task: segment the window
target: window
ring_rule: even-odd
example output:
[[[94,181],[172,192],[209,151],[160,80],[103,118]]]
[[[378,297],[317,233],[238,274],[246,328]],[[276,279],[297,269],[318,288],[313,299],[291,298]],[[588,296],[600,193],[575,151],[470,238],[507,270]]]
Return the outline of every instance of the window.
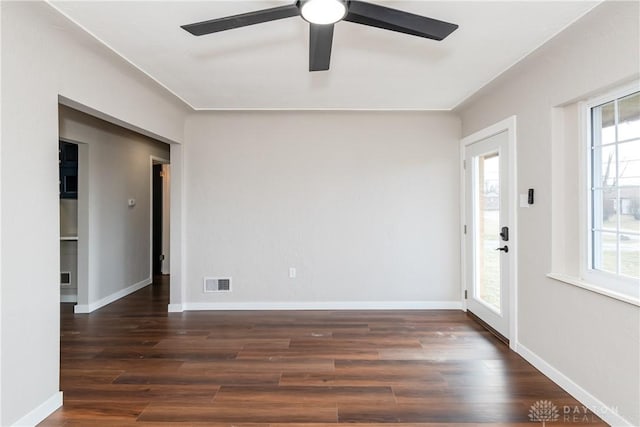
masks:
[[[613,290],[637,295],[640,284],[640,203],[640,93],[636,85],[634,89],[604,98],[588,105],[589,131],[589,247],[587,251],[587,271],[590,281]]]

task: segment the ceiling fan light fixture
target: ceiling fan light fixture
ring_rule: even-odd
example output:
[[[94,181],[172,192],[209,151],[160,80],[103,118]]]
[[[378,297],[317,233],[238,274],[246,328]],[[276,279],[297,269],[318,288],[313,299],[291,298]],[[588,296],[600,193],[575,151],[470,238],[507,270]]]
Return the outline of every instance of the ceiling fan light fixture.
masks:
[[[194,35],[199,36],[242,27],[294,17],[301,17],[309,23],[309,71],[325,71],[329,69],[335,23],[342,20],[349,22],[434,40],[441,41],[459,27],[455,24],[410,13],[361,0],[292,0],[292,3],[260,10],[198,22],[181,26],[186,31]]]
[[[303,2],[301,1],[300,13],[305,20],[313,24],[326,25],[335,23],[341,20],[345,17],[347,11],[346,2],[343,0],[307,0]]]

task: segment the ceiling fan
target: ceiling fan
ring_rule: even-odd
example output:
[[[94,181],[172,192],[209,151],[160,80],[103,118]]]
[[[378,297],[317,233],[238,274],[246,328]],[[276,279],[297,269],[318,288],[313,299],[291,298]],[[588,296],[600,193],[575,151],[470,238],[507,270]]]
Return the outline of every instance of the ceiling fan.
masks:
[[[440,41],[457,29],[458,25],[358,0],[298,0],[293,4],[270,8],[181,26],[185,30],[194,35],[199,36],[227,30],[301,15],[310,25],[309,71],[323,71],[329,69],[334,28],[334,24],[342,20]]]

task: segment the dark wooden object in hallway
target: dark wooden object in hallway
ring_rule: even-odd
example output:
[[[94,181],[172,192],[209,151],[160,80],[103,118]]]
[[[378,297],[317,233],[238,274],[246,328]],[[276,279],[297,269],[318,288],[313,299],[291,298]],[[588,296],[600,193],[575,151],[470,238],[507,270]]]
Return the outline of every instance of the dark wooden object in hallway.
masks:
[[[64,393],[64,407],[52,414],[41,426],[253,426],[291,426],[302,423],[309,427],[356,423],[381,426],[493,424],[532,426],[528,411],[537,400],[549,400],[559,409],[560,419],[554,425],[563,423],[562,408],[583,406],[460,311],[369,311],[205,312],[167,313],[168,284],[162,280],[90,315],[74,315],[72,305],[61,305],[61,388]],[[571,419],[566,425],[606,425],[590,413],[579,419]]]

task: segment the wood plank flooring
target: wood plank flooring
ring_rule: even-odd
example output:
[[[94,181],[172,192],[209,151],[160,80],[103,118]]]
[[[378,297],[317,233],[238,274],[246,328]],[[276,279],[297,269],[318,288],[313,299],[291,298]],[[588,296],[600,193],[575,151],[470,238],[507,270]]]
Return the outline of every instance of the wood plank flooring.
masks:
[[[528,410],[538,400],[549,400],[558,408],[560,417],[554,424],[581,425],[607,425],[590,412],[578,418],[564,419],[563,406],[583,408],[579,403],[461,311],[341,311],[201,312],[167,313],[168,280],[159,278],[154,284],[89,315],[74,315],[72,304],[61,304],[61,388],[64,393],[64,406],[44,421],[40,426],[129,426],[294,427],[323,427],[351,423],[381,427],[476,425],[532,426]]]

